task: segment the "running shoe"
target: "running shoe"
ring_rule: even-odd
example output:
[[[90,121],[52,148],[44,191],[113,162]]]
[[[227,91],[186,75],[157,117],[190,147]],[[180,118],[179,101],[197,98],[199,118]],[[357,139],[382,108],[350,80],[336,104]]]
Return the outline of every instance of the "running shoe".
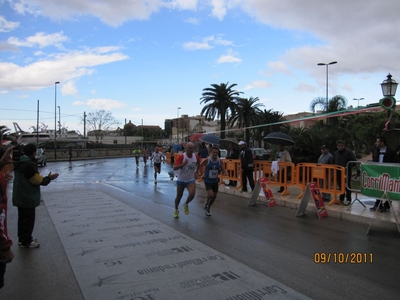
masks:
[[[157,180],[154,180],[154,184],[157,184]]]
[[[21,244],[20,247],[23,248],[37,248],[41,245],[40,244],[37,240],[32,240],[30,244],[29,245],[25,245]]]
[[[185,214],[188,215],[189,215],[189,208],[187,203],[184,203],[183,205]]]
[[[207,215],[205,216],[211,216],[210,210],[208,210],[210,209],[206,210],[205,214]]]
[[[208,210],[209,202],[208,200],[207,200],[204,207],[204,210]]]
[[[178,210],[174,210],[174,218],[179,218],[179,211]]]

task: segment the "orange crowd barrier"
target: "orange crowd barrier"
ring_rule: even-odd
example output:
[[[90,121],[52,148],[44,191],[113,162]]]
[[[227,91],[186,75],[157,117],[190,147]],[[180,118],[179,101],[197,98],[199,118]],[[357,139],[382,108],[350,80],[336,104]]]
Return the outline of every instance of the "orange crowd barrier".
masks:
[[[222,159],[221,161],[226,171],[226,174],[220,174],[219,179],[220,177],[220,184],[225,182],[223,181],[230,181],[239,182],[239,184],[237,184],[236,189],[239,189],[241,186],[241,173],[240,160],[238,159]]]
[[[346,181],[346,171],[345,167],[340,166],[336,165],[325,164],[307,163],[300,163],[296,165],[296,185],[300,187],[303,192],[298,196],[299,200],[303,195],[308,183],[313,182],[317,182],[320,190],[320,192],[333,195],[332,199],[328,205],[330,205],[341,202],[337,198],[338,195],[345,193]]]

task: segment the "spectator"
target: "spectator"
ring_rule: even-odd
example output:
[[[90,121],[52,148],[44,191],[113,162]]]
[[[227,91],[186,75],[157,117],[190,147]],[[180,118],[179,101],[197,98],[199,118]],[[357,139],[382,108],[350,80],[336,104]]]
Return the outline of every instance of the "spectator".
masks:
[[[14,254],[11,248],[12,244],[12,240],[8,234],[7,225],[7,211],[8,207],[7,192],[7,184],[11,177],[9,174],[4,173],[4,167],[11,163],[10,158],[11,153],[13,148],[9,147],[6,151],[3,147],[0,152],[0,170],[1,168],[0,177],[0,290],[4,285],[4,278],[6,270],[6,264],[11,262],[14,258]]]
[[[24,155],[20,157],[20,161],[15,163],[14,168],[15,179],[14,177],[12,200],[14,206],[18,207],[18,235],[20,246],[24,248],[36,248],[40,246],[39,242],[34,238],[32,236],[35,220],[35,210],[37,206],[39,206],[41,197],[40,190],[40,185],[47,186],[52,180],[56,179],[59,175],[58,173],[53,174],[49,173],[49,175],[44,177],[39,174],[35,159],[36,145],[32,144],[27,144],[24,148]]]
[[[248,191],[247,186],[247,179],[249,182],[249,184],[252,191],[254,190],[255,185],[253,177],[254,168],[252,151],[248,148],[246,143],[244,141],[240,141],[239,143],[240,151],[240,155],[239,153],[241,163],[241,167],[242,173],[241,172],[242,184],[242,192],[246,192]]]
[[[391,149],[392,148],[387,147],[387,141],[386,137],[380,136],[382,137],[378,137],[375,144],[376,148],[373,154],[373,160],[374,162],[385,163],[399,163],[399,158],[395,150]],[[390,205],[388,201],[383,202],[383,200],[377,199],[376,200],[375,205],[369,209],[371,210],[375,210],[379,208],[380,212],[386,212],[390,210]]]
[[[239,154],[237,150],[235,145],[234,144],[230,144],[230,148],[228,153],[226,157],[226,159],[237,159],[239,158]],[[230,186],[232,186],[236,187],[237,183],[236,181],[230,180],[229,183]],[[234,175],[234,171],[231,170],[227,172],[230,177]]]
[[[209,152],[206,146],[205,142],[202,142],[200,145],[199,153],[198,154],[200,158],[207,158],[209,156]]]
[[[352,166],[347,167],[348,162],[352,161],[356,161],[356,158],[353,152],[345,147],[345,144],[343,140],[338,140],[336,143],[337,149],[334,153],[334,164],[341,166],[346,168],[347,180],[346,185],[346,189],[345,194],[341,194],[339,198],[343,205],[350,205],[352,200],[351,190],[350,192],[351,186]],[[341,187],[341,179],[342,181],[341,175],[342,173],[338,171],[337,174],[337,181],[340,189]],[[346,201],[345,199],[346,196]]]
[[[318,164],[333,164],[333,155],[329,152],[329,148],[327,145],[323,145],[322,147],[321,145],[321,154],[318,160]],[[323,201],[330,201],[331,195],[326,193],[321,193]],[[329,178],[329,176],[326,176],[326,178]],[[328,173],[325,175],[329,175]],[[329,172],[329,170],[326,171]]]
[[[275,160],[279,162],[287,162],[291,163],[292,161],[290,154],[285,148],[284,150],[284,145],[282,144],[280,144],[278,145],[279,149],[275,155]],[[281,173],[280,177],[282,181],[283,181],[285,177],[285,173],[284,170],[280,170],[278,174],[279,177],[279,173]],[[284,191],[284,186],[281,186],[278,192],[281,193]],[[287,174],[286,175],[287,177]]]

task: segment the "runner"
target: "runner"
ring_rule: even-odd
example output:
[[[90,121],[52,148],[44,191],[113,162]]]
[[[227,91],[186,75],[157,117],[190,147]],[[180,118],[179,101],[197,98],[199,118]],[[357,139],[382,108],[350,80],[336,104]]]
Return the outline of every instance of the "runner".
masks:
[[[140,167],[139,166],[139,161],[141,152],[138,148],[134,150],[133,151],[133,155],[135,156],[136,168]]]
[[[142,154],[144,163],[144,167],[147,167],[147,161],[150,154],[150,152],[148,148],[146,147],[144,147],[143,151],[142,149]]]
[[[157,146],[152,154],[150,159],[153,164],[154,162],[154,183],[157,184],[157,173],[160,174],[161,170],[161,160],[164,164],[165,162],[165,157],[163,153],[159,151],[159,149]]]
[[[199,156],[193,153],[194,149],[194,144],[190,142],[186,146],[185,153],[179,155],[175,162],[173,169],[175,170],[179,170],[177,177],[177,191],[175,201],[175,206],[174,217],[177,218],[179,217],[179,211],[178,209],[185,187],[188,191],[188,195],[186,201],[183,205],[185,214],[188,215],[189,213],[189,209],[188,205],[193,199],[195,195],[195,174],[199,172],[200,160]]]
[[[218,176],[221,171],[225,175],[226,171],[218,156],[219,152],[219,147],[213,146],[209,157],[205,159],[201,162],[200,167],[205,166],[204,178],[205,188],[207,192],[207,200],[205,206],[205,213],[207,216],[211,216],[210,209],[214,202],[217,196],[219,184],[218,180]]]

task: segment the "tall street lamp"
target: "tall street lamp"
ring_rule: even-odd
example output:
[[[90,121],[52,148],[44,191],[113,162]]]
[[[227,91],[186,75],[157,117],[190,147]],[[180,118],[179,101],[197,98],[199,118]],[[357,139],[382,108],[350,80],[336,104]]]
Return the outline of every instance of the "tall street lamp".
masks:
[[[60,110],[60,106],[57,106],[58,108],[59,122],[58,120],[59,134],[61,137],[61,117]]]
[[[360,100],[364,100],[364,98],[353,98],[353,100],[358,101],[358,103],[357,108],[361,107],[359,106],[359,102]]]
[[[179,111],[181,108],[182,107],[178,107],[177,110],[177,142],[179,145],[179,126],[180,128],[179,123]]]
[[[55,113],[54,130],[54,155],[55,161],[57,158],[56,148],[57,132],[57,85],[61,83],[57,81],[56,83],[55,81]]]
[[[338,62],[336,61],[332,61],[334,62],[326,63],[319,63],[316,65],[321,66],[326,66],[326,109],[328,109],[328,66],[331,65],[335,64]]]

